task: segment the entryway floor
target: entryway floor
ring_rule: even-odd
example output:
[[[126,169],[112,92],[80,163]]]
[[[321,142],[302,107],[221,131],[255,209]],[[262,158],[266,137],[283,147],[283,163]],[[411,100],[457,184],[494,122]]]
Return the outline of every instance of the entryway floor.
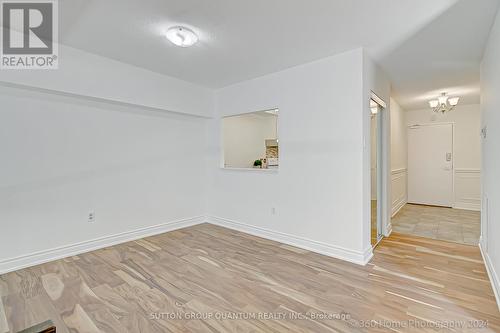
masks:
[[[471,245],[478,245],[480,234],[480,212],[456,209],[440,207],[407,204],[392,218],[392,228],[394,232],[447,241]]]

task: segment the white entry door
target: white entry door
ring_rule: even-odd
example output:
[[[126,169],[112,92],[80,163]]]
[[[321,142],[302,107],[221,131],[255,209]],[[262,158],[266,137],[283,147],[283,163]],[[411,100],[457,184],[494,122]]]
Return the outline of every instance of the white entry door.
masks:
[[[451,207],[453,203],[453,124],[433,124],[431,125],[416,125],[408,127],[408,200],[410,203]]]

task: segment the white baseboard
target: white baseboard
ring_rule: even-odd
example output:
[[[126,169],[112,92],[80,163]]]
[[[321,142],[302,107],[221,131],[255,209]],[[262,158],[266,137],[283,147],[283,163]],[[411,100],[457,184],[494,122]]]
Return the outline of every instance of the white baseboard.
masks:
[[[250,225],[217,217],[209,216],[206,222],[216,225],[224,227],[267,239],[279,242],[317,253],[325,255],[360,265],[365,265],[370,261],[373,256],[372,248],[370,247],[363,252],[356,251],[332,245],[295,236]]]
[[[405,197],[397,203],[395,204],[393,203],[392,213],[391,217],[394,217],[407,203],[407,198]]]
[[[481,204],[479,203],[473,203],[459,202],[455,202],[453,206],[454,209],[458,209],[476,211],[480,211],[481,209]]]
[[[487,252],[483,249],[482,238],[479,243],[480,251],[482,255],[486,268],[495,296],[498,307],[500,311],[500,281],[496,271]]]
[[[115,245],[184,228],[207,222],[216,225],[239,231],[286,244],[360,265],[366,265],[374,255],[371,247],[362,252],[352,250],[279,232],[253,226],[217,217],[209,217],[201,216],[192,218],[175,221],[98,238],[74,244],[67,245],[12,258],[5,259],[0,261],[0,274],[4,274],[10,272],[56,260],[96,250]]]
[[[116,234],[74,244],[59,247],[3,260],[0,261],[0,274],[3,274],[24,268],[33,266],[60,259],[71,256],[76,255],[114,245],[175,230],[195,225],[206,222],[205,215],[197,217],[169,222],[157,225]]]
[[[392,227],[392,223],[389,223],[386,227],[385,235],[383,236],[388,237],[391,235],[391,234],[393,230]]]

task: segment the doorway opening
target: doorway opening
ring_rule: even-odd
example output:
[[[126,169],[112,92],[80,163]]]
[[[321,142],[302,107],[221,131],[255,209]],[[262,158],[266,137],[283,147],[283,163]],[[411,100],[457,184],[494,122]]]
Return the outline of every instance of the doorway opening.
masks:
[[[392,171],[391,184],[393,204],[392,231],[399,233],[476,246],[478,245],[481,232],[480,147],[480,105],[460,105],[448,112],[436,112],[431,109],[404,111],[391,100],[391,145]],[[407,157],[401,159],[403,150]]]

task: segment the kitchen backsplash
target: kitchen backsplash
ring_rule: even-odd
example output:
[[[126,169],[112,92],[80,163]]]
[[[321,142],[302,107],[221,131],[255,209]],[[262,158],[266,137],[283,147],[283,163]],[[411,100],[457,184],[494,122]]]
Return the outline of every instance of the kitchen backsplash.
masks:
[[[266,158],[278,158],[279,152],[279,148],[277,147],[266,147]]]

